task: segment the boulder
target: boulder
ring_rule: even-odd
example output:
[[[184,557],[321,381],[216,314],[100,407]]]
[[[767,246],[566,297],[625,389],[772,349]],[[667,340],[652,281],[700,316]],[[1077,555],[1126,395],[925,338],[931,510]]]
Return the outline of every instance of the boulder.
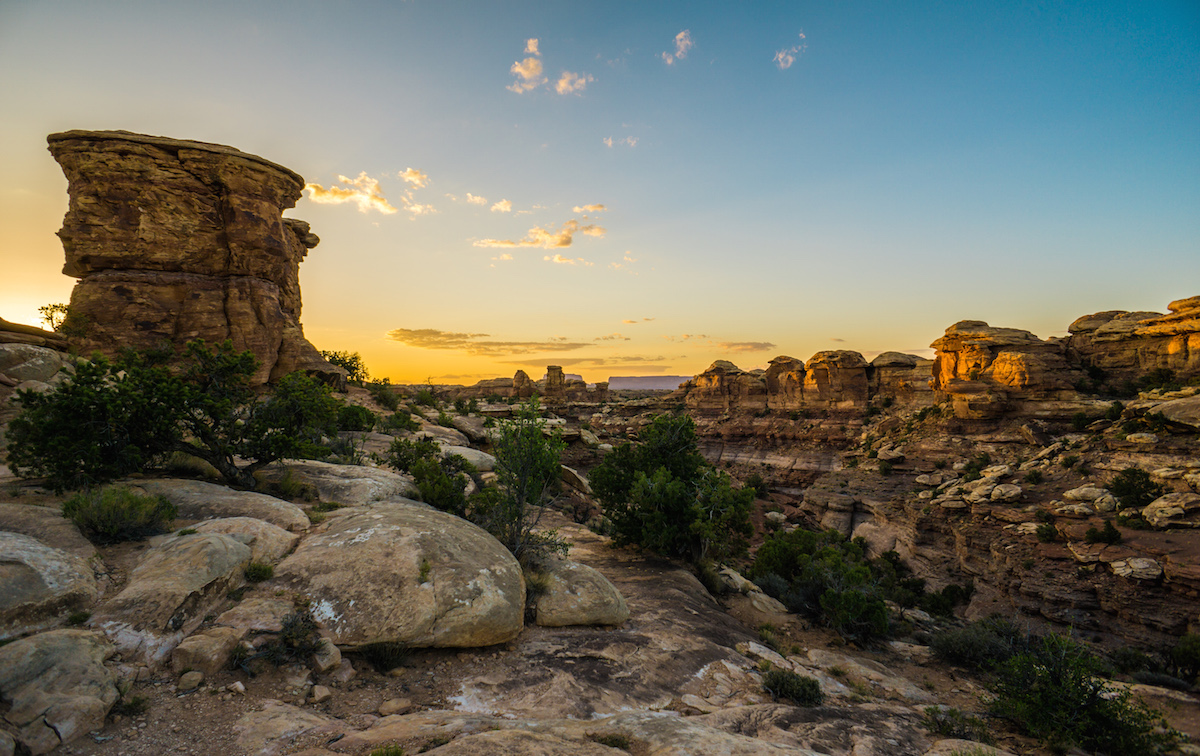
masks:
[[[277,633],[281,631],[283,619],[295,611],[295,604],[290,598],[270,596],[250,595],[234,607],[221,614],[215,621],[216,625],[236,628],[242,631],[243,635],[249,632],[266,633]]]
[[[352,648],[384,641],[406,643],[415,647],[478,647],[508,642],[522,629],[525,595],[520,565],[498,541],[477,526],[454,516],[412,502],[378,503],[371,509],[340,513],[307,538],[275,571],[275,578],[311,600],[312,613],[339,646]]]
[[[416,494],[416,486],[409,477],[389,470],[359,465],[342,465],[312,460],[290,460],[263,471],[268,480],[278,480],[289,472],[297,482],[311,484],[316,489],[321,502],[334,502],[349,506],[367,506],[374,502],[410,497]]]
[[[204,617],[222,602],[230,590],[244,584],[243,572],[251,558],[251,548],[227,535],[212,533],[198,534],[177,537],[150,550],[133,570],[126,586],[118,595],[103,604],[91,620],[117,644],[119,649],[154,665],[164,659],[180,641],[200,625]]]
[[[624,598],[611,582],[595,569],[566,559],[553,558],[545,561],[542,573],[548,577],[548,586],[535,602],[537,625],[552,627],[575,625],[618,625],[629,619],[629,611]]]
[[[416,437],[430,437],[440,445],[462,447],[470,447],[470,441],[464,434],[451,427],[446,427],[430,423],[425,423],[420,431],[416,433]]]
[[[171,656],[171,667],[177,675],[187,670],[196,670],[210,677],[229,666],[230,656],[244,636],[244,632],[237,628],[217,626],[189,636],[173,649]]]
[[[1071,501],[1084,502],[1092,502],[1106,495],[1111,495],[1108,489],[1088,485],[1084,485],[1067,491],[1062,494],[1063,498]]]
[[[47,629],[60,623],[64,615],[71,611],[90,607],[97,597],[97,586],[91,567],[80,557],[52,547],[26,535],[0,531],[0,641]]]
[[[447,457],[453,455],[461,456],[479,472],[489,472],[495,469],[496,458],[492,455],[470,447],[462,446],[441,445],[442,456]]]
[[[1103,370],[1110,383],[1135,379],[1152,370],[1163,368],[1170,370],[1181,379],[1200,373],[1200,297],[1195,296],[1170,302],[1167,313],[1108,311],[1082,317],[1071,324],[1066,342],[1068,353],[1073,360]]]
[[[1022,489],[1019,485],[1011,484],[999,484],[994,487],[990,496],[991,500],[1002,502],[1011,502],[1019,500],[1023,493]]]
[[[52,547],[66,551],[85,560],[95,556],[97,550],[79,531],[72,521],[62,516],[60,508],[55,508],[13,503],[0,503],[0,531],[19,533],[32,537]]]
[[[344,384],[346,371],[329,364],[303,336],[298,265],[319,240],[303,221],[281,217],[301,197],[304,181],[298,174],[266,160],[226,146],[114,131],[71,131],[48,136],[49,148],[69,181],[70,205],[59,234],[67,256],[63,273],[81,279],[71,296],[70,309],[86,326],[83,335],[71,337],[82,354],[97,350],[112,357],[125,348],[153,349],[166,341],[179,349],[197,337],[214,344],[229,338],[237,351],[252,350],[260,365],[251,382],[260,385],[301,369]]]
[[[233,728],[237,746],[242,752],[251,756],[281,756],[292,751],[288,747],[293,739],[303,734],[315,732],[325,733],[328,739],[344,732],[347,726],[338,720],[273,700],[266,700],[261,710],[247,713],[237,720]]]
[[[1195,429],[1200,429],[1200,394],[1197,395],[1165,402],[1154,407],[1151,411],[1161,413],[1165,419],[1169,422]]]
[[[104,638],[92,632],[79,630],[55,630],[19,640],[0,648],[0,696],[10,708],[2,716],[13,729],[16,740],[25,746],[33,756],[44,754],[89,732],[103,728],[107,713],[119,697],[114,674],[103,664],[113,654],[113,648]]]
[[[300,536],[268,522],[252,517],[233,517],[205,521],[195,525],[194,529],[200,533],[218,533],[236,536],[251,548],[251,561],[259,563],[275,564],[294,548]]]
[[[1141,557],[1134,557],[1118,560],[1110,562],[1110,567],[1116,576],[1139,580],[1156,580],[1162,577],[1163,571],[1160,563],[1153,559]]]
[[[289,502],[264,494],[245,491],[237,491],[218,484],[184,479],[146,479],[134,481],[125,481],[126,485],[146,493],[162,495],[178,508],[178,518],[182,520],[199,520],[236,517],[253,517],[270,523],[289,531],[304,531],[311,524],[301,508]]]
[[[48,383],[64,368],[71,364],[68,357],[55,349],[27,344],[13,343],[0,343],[0,373],[18,382],[33,381]]]
[[[1163,495],[1142,509],[1142,517],[1149,523],[1155,527],[1162,528],[1185,528],[1200,527],[1200,494],[1188,492],[1176,492]]]

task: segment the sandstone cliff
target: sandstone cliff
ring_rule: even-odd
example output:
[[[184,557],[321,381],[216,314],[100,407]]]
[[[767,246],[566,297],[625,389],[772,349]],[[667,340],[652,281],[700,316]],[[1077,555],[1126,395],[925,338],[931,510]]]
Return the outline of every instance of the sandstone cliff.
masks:
[[[49,150],[62,167],[69,183],[70,206],[59,234],[66,254],[65,274],[79,278],[70,301],[73,324],[80,333],[71,343],[85,353],[95,350],[111,355],[126,347],[149,348],[168,343],[178,348],[193,338],[216,342],[231,338],[236,349],[253,351],[261,365],[253,380],[260,385],[301,369],[338,383],[344,379],[344,371],[327,363],[305,338],[299,321],[302,304],[297,270],[308,251],[320,241],[303,221],[281,217],[299,199],[304,182],[296,172],[227,146],[114,131],[71,131],[48,136]]]
[[[1167,369],[1182,377],[1200,374],[1200,295],[1171,302],[1168,306],[1168,313],[1107,311],[1081,317],[1071,324],[1066,342],[1066,351],[1071,361],[1099,369],[1111,377],[1124,380],[1133,379],[1150,370]]]

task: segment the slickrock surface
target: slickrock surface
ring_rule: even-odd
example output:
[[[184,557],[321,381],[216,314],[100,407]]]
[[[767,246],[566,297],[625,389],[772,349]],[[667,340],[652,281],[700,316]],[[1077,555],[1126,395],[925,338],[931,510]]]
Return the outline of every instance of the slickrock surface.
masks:
[[[48,136],[49,148],[69,180],[70,206],[59,234],[66,254],[64,274],[80,278],[70,300],[72,324],[83,332],[71,342],[86,354],[96,349],[111,356],[126,347],[153,348],[166,341],[178,347],[195,338],[213,343],[232,338],[236,350],[252,350],[262,365],[254,378],[260,385],[296,370],[310,371],[334,380],[344,379],[344,371],[328,364],[304,337],[300,323],[301,305],[298,268],[308,251],[320,241],[305,222],[281,217],[300,198],[304,179],[284,167],[226,146],[114,131],[69,131]]]

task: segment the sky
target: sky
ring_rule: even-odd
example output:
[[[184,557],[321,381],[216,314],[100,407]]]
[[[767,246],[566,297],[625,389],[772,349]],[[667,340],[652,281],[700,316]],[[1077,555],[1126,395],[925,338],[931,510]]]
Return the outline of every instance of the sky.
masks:
[[[39,305],[68,301],[74,280],[62,275],[63,251],[55,235],[67,208],[66,178],[45,148],[49,132],[113,129],[226,144],[289,167],[310,183],[289,216],[307,220],[322,240],[301,266],[304,334],[320,349],[359,352],[373,375],[397,382],[472,383],[523,369],[536,379],[553,363],[592,382],[620,375],[694,375],[719,358],[751,370],[782,354],[804,359],[827,349],[921,354],[953,323],[967,318],[1059,337],[1076,317],[1103,310],[1165,310],[1170,301],[1200,294],[1200,1],[1107,2],[836,2],[534,2],[409,0],[405,2],[0,1],[0,318],[36,324]]]

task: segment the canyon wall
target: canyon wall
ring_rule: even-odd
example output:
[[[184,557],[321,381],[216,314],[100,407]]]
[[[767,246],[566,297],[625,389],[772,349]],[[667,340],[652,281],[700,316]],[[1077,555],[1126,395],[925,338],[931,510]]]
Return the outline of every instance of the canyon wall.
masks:
[[[326,362],[305,338],[300,323],[299,263],[319,241],[305,222],[281,216],[300,198],[304,182],[296,172],[227,146],[114,131],[71,131],[48,136],[49,149],[68,179],[70,205],[59,234],[66,256],[63,273],[80,279],[71,296],[68,334],[82,354],[97,351],[110,356],[128,347],[147,349],[169,345],[179,349],[189,340],[202,339],[212,343],[231,339],[236,349],[253,351],[261,364],[252,381],[260,385],[301,369],[335,383],[344,381],[344,371]]]

